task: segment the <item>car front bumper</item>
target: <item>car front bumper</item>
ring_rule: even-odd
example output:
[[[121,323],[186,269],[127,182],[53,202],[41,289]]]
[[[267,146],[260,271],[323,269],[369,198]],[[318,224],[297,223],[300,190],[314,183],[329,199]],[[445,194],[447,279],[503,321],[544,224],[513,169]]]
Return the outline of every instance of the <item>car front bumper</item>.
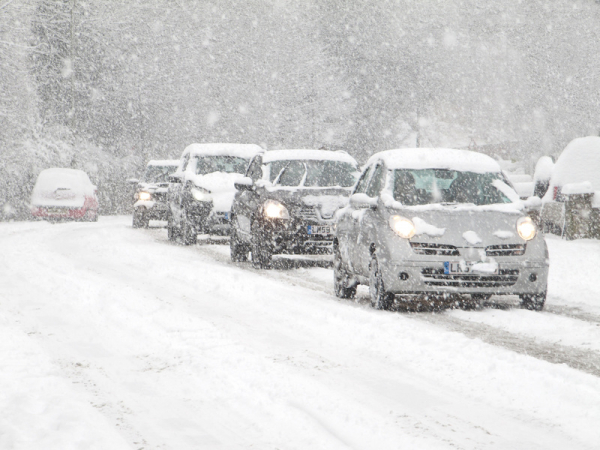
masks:
[[[544,261],[498,262],[498,269],[495,273],[471,272],[456,274],[447,273],[443,261],[406,261],[399,263],[394,262],[388,263],[382,262],[380,266],[386,290],[398,294],[443,293],[512,295],[523,294],[540,294],[547,291],[548,264]]]

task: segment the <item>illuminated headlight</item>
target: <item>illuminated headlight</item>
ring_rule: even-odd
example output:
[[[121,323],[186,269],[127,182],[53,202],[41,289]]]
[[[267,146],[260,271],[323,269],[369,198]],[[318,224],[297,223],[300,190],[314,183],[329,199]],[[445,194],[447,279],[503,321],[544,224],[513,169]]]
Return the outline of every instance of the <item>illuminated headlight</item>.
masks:
[[[138,193],[138,199],[144,201],[148,201],[152,199],[152,195],[148,192],[143,191]]]
[[[212,197],[209,191],[202,188],[192,188],[191,191],[192,196],[196,201],[203,202],[208,202],[212,201]]]
[[[390,217],[389,222],[390,226],[394,232],[402,238],[409,239],[415,235],[416,230],[414,224],[409,219],[397,215]]]
[[[531,218],[526,216],[527,217],[521,217],[517,222],[517,230],[520,237],[527,241],[533,239],[536,234],[536,228]]]
[[[264,204],[263,209],[265,216],[269,218],[276,219],[289,219],[289,213],[286,207],[281,203],[277,201],[273,200],[267,200]]]

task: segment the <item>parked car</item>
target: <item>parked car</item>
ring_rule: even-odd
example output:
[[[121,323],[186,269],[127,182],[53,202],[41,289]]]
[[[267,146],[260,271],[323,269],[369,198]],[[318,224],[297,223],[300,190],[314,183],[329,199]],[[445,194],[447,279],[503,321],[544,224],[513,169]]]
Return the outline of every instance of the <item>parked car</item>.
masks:
[[[93,185],[85,171],[66,168],[51,168],[42,171],[38,176],[31,197],[31,212],[33,217],[53,221],[66,220],[98,221],[98,207],[97,188]]]
[[[198,234],[228,234],[230,227],[230,215],[231,205],[235,193],[234,182],[243,177],[249,162],[253,156],[265,150],[255,144],[237,144],[217,143],[215,144],[192,144],[185,148],[176,171],[169,177],[170,181],[167,194],[170,212],[168,224],[168,236],[170,240],[181,239],[184,245],[196,244]]]
[[[251,251],[253,265],[259,268],[271,268],[273,254],[316,254],[331,253],[335,212],[347,204],[349,195],[358,175],[358,164],[347,152],[319,150],[272,150],[254,157],[244,178],[235,184],[237,190],[232,207],[232,227],[230,241],[231,257],[233,261],[246,261]]]
[[[575,139],[568,144],[559,157],[554,166],[547,191],[542,200],[541,220],[545,230],[561,235],[569,239],[592,237],[600,238],[600,137],[591,136]]]
[[[464,150],[442,149],[402,149],[380,152],[370,158],[353,192],[348,206],[338,212],[334,243],[334,283],[336,296],[343,298],[354,297],[358,283],[368,285],[372,304],[377,309],[392,308],[397,294],[409,302],[453,294],[469,294],[474,301],[481,301],[495,294],[519,294],[523,307],[540,311],[545,303],[548,269],[548,254],[545,241],[530,218],[522,212],[525,205],[508,183],[497,162],[483,154]]]
[[[533,195],[538,197],[540,199],[544,197],[548,189],[554,165],[553,159],[549,156],[543,156],[538,159],[535,167],[533,179],[534,185],[534,190]]]
[[[150,160],[148,164],[141,180],[138,180],[136,193],[134,194],[133,228],[148,227],[150,220],[168,220],[169,209],[167,201],[167,194],[169,182],[168,177],[175,172],[179,164],[179,160]]]

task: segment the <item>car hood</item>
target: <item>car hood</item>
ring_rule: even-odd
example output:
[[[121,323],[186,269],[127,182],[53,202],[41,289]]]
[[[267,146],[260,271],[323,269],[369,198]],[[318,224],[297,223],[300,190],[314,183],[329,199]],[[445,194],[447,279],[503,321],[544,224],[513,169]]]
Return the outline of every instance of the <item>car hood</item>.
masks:
[[[210,191],[213,199],[213,210],[220,212],[226,212],[230,211],[236,191],[234,183],[244,177],[243,174],[216,172],[204,175],[196,175],[193,180],[195,185]]]
[[[268,198],[273,198],[281,201],[289,206],[293,205],[299,207],[309,206],[315,208],[323,219],[332,219],[337,210],[347,205],[350,193],[350,189],[338,188],[310,188],[298,189],[270,188]]]
[[[441,243],[458,247],[484,247],[490,245],[496,245],[520,243],[525,242],[518,234],[516,228],[517,220],[525,214],[517,211],[512,212],[483,210],[430,210],[418,211],[407,209],[402,211],[394,211],[393,213],[401,215],[413,221],[416,229],[416,234],[410,241],[417,242]]]

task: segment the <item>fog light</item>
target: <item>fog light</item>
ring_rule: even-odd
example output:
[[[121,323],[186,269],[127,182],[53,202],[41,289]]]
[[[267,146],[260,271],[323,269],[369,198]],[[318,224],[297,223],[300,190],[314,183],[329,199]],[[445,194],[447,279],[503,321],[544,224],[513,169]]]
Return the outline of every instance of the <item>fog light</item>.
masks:
[[[409,278],[409,277],[408,273],[404,272],[401,272],[399,275],[400,280],[405,281]]]
[[[532,272],[529,276],[529,281],[531,282],[535,282],[537,279],[537,274],[533,273]]]

